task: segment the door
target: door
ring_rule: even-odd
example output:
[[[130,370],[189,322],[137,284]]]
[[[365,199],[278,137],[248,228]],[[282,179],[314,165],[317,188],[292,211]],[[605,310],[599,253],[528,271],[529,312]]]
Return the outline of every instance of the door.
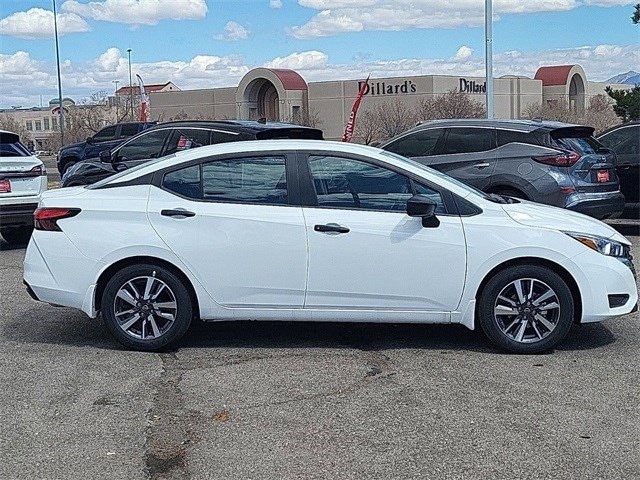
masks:
[[[436,312],[449,312],[457,308],[463,290],[466,264],[466,249],[460,216],[448,214],[442,193],[429,186],[419,184],[403,175],[361,159],[338,156],[310,155],[308,161],[307,185],[315,194],[304,210],[309,247],[309,268],[305,308],[329,308],[407,310],[420,310]],[[428,196],[438,204],[436,211],[441,224],[436,228],[424,228],[420,218],[409,217],[406,213],[406,201],[415,193]]]
[[[495,129],[491,128],[469,127],[449,127],[446,131],[442,148],[438,148],[434,155],[428,158],[428,165],[465,183],[481,190],[487,188],[491,181],[491,177],[495,168],[496,160],[496,150]]]
[[[160,187],[151,187],[148,209],[149,219],[157,233],[173,252],[180,258],[218,304],[229,307],[303,308],[306,277],[306,237],[302,207],[291,205],[285,155],[270,155],[219,159],[179,168],[165,173]]]
[[[640,125],[631,125],[611,131],[598,139],[604,146],[614,151],[617,157],[616,162],[616,170],[620,184],[620,190],[624,194],[626,203],[639,203],[640,153]]]

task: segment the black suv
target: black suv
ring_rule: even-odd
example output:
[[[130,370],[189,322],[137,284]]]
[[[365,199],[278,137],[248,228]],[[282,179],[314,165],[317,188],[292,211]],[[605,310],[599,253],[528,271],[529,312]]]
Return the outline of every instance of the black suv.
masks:
[[[120,123],[108,126],[100,130],[94,135],[83,142],[67,145],[60,149],[57,158],[57,169],[62,176],[69,167],[83,160],[98,156],[102,151],[112,149],[127,139],[156,124],[156,122],[130,122],[126,123]]]
[[[89,159],[74,166],[62,178],[61,187],[91,184],[124,169],[132,167],[156,158],[192,148],[206,145],[236,141],[274,139],[323,139],[323,132],[318,129],[285,123],[242,120],[199,121],[186,120],[162,123],[148,129],[123,143],[112,151],[102,151],[99,158]]]
[[[425,122],[387,142],[381,148],[408,157],[445,173],[485,192],[520,198],[578,211],[600,219],[620,216],[624,208],[624,197],[620,191],[615,166],[615,154],[593,137],[594,128],[549,121],[469,119],[465,120],[438,120]]]

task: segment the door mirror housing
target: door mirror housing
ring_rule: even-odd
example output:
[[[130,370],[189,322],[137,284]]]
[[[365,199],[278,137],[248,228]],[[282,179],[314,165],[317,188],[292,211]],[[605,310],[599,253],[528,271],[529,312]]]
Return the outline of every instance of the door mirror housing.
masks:
[[[110,150],[106,150],[101,152],[100,151],[99,158],[100,156],[100,161],[104,163],[112,163],[112,155]]]
[[[435,212],[437,205],[433,200],[423,195],[413,195],[407,202],[407,214],[412,217],[421,217],[423,227],[430,228],[438,227],[440,223],[435,214]]]

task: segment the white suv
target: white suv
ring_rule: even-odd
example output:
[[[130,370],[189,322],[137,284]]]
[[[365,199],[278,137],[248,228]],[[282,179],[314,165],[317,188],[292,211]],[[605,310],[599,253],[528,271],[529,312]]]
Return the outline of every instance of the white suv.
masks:
[[[47,189],[47,181],[46,170],[43,162],[29,152],[27,148],[20,143],[18,135],[9,131],[0,130],[0,233],[8,244],[26,243],[33,228],[33,214],[39,202],[40,194]]]

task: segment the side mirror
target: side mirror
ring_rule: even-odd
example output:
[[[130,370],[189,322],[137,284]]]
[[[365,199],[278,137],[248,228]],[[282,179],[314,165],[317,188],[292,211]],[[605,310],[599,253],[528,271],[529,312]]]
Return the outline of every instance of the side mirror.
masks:
[[[437,205],[434,201],[423,195],[413,195],[407,202],[407,214],[412,217],[421,217],[423,227],[430,228],[434,228],[439,226],[440,222],[435,215],[435,212]]]
[[[99,158],[100,156],[100,161],[104,163],[112,163],[112,155],[110,150],[106,150],[101,152],[100,151]]]

